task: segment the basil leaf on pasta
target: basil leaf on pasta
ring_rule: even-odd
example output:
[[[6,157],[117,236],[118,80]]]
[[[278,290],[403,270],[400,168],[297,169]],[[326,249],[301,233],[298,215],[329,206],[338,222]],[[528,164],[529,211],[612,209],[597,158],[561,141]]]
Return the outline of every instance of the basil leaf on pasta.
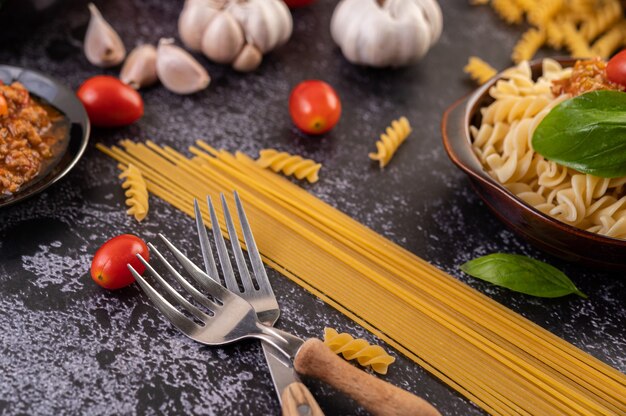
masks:
[[[538,126],[533,134],[532,145],[535,151],[548,159],[581,172],[605,178],[613,178],[626,175],[626,93],[617,91],[592,91],[565,101],[554,107]]]
[[[525,256],[501,253],[496,253],[474,259],[460,266],[462,271],[472,276],[511,290],[538,297],[553,298],[573,294],[586,298],[587,296],[578,289],[566,275],[551,265],[542,262]]]

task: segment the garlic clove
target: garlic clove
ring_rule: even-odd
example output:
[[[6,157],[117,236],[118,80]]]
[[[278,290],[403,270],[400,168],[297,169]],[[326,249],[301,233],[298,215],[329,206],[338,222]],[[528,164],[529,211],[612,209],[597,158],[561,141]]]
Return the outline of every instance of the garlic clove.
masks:
[[[157,52],[155,47],[151,45],[140,45],[131,51],[122,68],[120,75],[120,80],[135,89],[139,89],[153,84],[158,80],[156,70],[156,64]]]
[[[126,55],[126,51],[122,41],[119,36],[106,20],[104,19],[99,11],[93,3],[89,3],[88,7],[91,15],[90,21],[87,29],[84,41],[84,52],[89,62],[100,67],[110,67],[120,64],[124,59]]]
[[[249,72],[255,70],[260,64],[262,60],[262,54],[258,48],[253,45],[248,43],[243,48],[235,60],[233,64],[233,68],[238,71],[243,72]]]
[[[187,52],[174,44],[174,39],[160,39],[157,50],[156,69],[158,77],[162,84],[169,90],[178,94],[190,94],[206,88],[210,82],[210,78],[207,72],[196,59]]]
[[[202,38],[202,51],[208,58],[218,63],[228,64],[233,62],[243,48],[245,42],[243,30],[241,26],[228,11],[220,11],[215,15],[206,28]]]
[[[178,28],[179,34],[184,45],[188,48],[195,51],[201,51],[202,36],[208,24],[219,11],[211,0],[188,0],[185,5],[179,17],[178,24]]]
[[[283,43],[288,39],[291,34],[293,24],[290,12],[282,0],[248,0],[244,2],[231,2],[228,9],[243,28],[246,39],[254,43],[262,53],[266,53]]]

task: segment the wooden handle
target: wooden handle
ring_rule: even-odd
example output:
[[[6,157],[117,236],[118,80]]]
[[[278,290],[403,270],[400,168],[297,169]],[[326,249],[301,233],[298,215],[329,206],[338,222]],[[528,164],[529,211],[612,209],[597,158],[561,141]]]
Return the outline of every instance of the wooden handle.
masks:
[[[294,367],[298,373],[316,378],[329,384],[348,395],[359,403],[373,415],[382,416],[441,416],[439,412],[429,403],[425,400],[356,368],[338,356],[319,339],[308,339],[299,350],[294,361]]]
[[[312,395],[305,385],[299,382],[294,382],[285,389],[282,394],[282,416],[324,416],[324,414]]]

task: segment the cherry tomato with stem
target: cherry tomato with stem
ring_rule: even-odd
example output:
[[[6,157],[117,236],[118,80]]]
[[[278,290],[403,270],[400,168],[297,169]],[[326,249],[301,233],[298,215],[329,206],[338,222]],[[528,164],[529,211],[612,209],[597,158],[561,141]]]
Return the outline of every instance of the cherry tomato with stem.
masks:
[[[132,284],[135,280],[127,266],[129,264],[140,274],[144,272],[145,267],[141,261],[136,257],[138,253],[144,260],[149,261],[149,253],[147,245],[138,237],[130,234],[124,234],[106,241],[96,252],[92,261],[90,272],[92,278],[96,283],[102,287],[110,290],[114,290],[122,288]]]
[[[93,125],[100,127],[117,127],[131,124],[143,116],[144,110],[144,103],[139,93],[115,77],[103,75],[99,75],[88,79],[81,85],[77,92],[77,96],[83,104]]]
[[[306,133],[315,135],[322,134],[329,131],[336,125],[340,118],[342,108],[339,97],[333,88],[325,82],[318,80],[308,80],[300,83],[292,90],[289,100],[289,109],[292,120],[299,129]]]
[[[626,49],[621,51],[612,57],[609,61],[606,68],[607,74],[608,79],[613,82],[621,85],[626,86]]]

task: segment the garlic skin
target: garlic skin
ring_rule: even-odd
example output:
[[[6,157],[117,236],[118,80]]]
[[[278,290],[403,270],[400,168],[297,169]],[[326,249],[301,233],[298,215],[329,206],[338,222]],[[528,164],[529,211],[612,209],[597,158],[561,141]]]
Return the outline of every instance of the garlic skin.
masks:
[[[104,67],[111,67],[120,64],[124,59],[126,55],[126,51],[123,42],[117,33],[103,17],[99,11],[93,3],[89,3],[88,7],[91,15],[84,41],[84,52],[89,62],[95,66]]]
[[[233,63],[233,68],[240,72],[250,72],[255,70],[260,64],[262,60],[262,54],[258,48],[253,45],[248,43],[244,46],[239,54]]]
[[[178,20],[178,29],[181,40],[186,47],[194,51],[200,51],[202,47],[202,38],[205,29],[219,11],[219,10],[211,6],[215,5],[212,0],[187,0]]]
[[[208,58],[218,63],[229,64],[233,62],[245,44],[243,29],[228,11],[219,11],[209,23],[204,32],[202,39],[202,51]]]
[[[158,79],[156,69],[157,50],[154,46],[148,44],[141,45],[132,50],[125,62],[120,73],[120,80],[124,83],[135,89],[139,89],[156,83]]]
[[[162,84],[169,90],[178,94],[190,94],[204,89],[210,84],[210,78],[207,72],[194,57],[181,48],[175,45],[173,39],[160,39],[157,50],[156,69],[158,77]]]
[[[377,67],[395,67],[409,65],[421,59],[440,37],[443,25],[442,12],[436,0],[341,0],[336,7],[331,20],[331,34],[334,40],[340,47],[346,59],[352,63]]]

